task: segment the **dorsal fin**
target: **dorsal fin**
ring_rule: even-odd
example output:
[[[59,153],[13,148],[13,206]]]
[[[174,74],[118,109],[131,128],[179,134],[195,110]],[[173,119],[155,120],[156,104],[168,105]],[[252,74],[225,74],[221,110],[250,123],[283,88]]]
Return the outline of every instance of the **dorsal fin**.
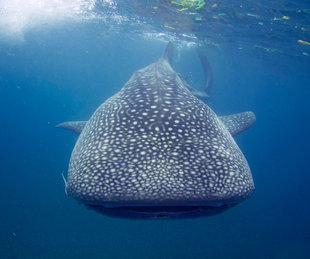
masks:
[[[172,65],[173,57],[173,51],[174,47],[172,43],[173,42],[169,42],[167,45],[165,50],[161,58],[165,60],[171,65]]]

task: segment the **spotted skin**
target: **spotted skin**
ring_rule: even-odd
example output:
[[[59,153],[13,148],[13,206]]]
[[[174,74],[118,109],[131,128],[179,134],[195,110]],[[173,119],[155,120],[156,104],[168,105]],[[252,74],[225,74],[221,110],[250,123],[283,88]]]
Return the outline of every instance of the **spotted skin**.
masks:
[[[109,99],[98,108],[86,124],[79,137],[71,156],[68,177],[67,194],[87,205],[102,206],[106,208],[125,206],[218,206],[237,203],[250,196],[254,189],[254,184],[249,167],[245,158],[225,126],[210,108],[191,94],[177,74],[171,67],[167,58],[161,58],[155,63],[134,73],[132,77],[118,93]]]
[[[235,136],[243,132],[249,128],[256,122],[256,118],[254,113],[252,112],[241,112],[243,113],[232,114],[234,115],[222,116],[218,118],[224,123],[224,124],[232,136]]]
[[[226,116],[220,116],[219,118],[233,137],[245,131],[251,127],[256,121],[256,117],[254,113],[252,112],[241,112],[243,113],[239,113]],[[81,133],[87,122],[88,121],[66,121],[55,126],[58,128],[63,128],[72,131],[77,134],[79,135]],[[193,92],[189,89],[191,93]]]

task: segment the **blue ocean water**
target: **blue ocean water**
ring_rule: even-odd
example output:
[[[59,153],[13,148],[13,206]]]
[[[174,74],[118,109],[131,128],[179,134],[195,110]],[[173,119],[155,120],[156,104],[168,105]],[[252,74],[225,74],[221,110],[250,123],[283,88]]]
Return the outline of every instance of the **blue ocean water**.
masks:
[[[0,102],[1,134],[0,157],[0,258],[213,258],[310,258],[310,185],[309,162],[310,66],[309,3],[304,1],[296,2],[274,1],[272,11],[268,12],[263,7],[263,2],[242,12],[237,12],[236,7],[222,1],[196,9],[194,17],[202,17],[202,22],[195,18],[192,23],[191,15],[164,1],[141,1],[144,8],[123,8],[136,1],[121,1],[119,5],[111,1],[84,1],[60,1],[50,2],[33,0],[25,7],[21,1],[12,1],[10,5],[0,1]],[[186,77],[195,87],[203,84],[202,72],[194,48],[195,43],[202,45],[213,68],[214,80],[208,104],[218,115],[225,115],[250,110],[256,113],[257,122],[251,129],[236,137],[236,141],[246,157],[253,173],[256,189],[251,197],[237,206],[217,216],[177,220],[135,220],[110,218],[91,211],[65,195],[62,173],[66,175],[71,152],[77,139],[75,134],[53,127],[61,122],[71,120],[87,120],[101,103],[121,89],[133,72],[155,61],[162,53],[168,40],[173,40],[176,46],[175,70]],[[214,35],[205,32],[204,22],[209,22],[209,14],[215,16],[212,28]],[[181,18],[192,26],[177,28],[175,21]],[[270,37],[270,25],[262,31],[266,22],[271,21],[276,33]],[[264,25],[248,22],[252,16]],[[282,24],[274,24],[274,18],[282,18]],[[242,1],[238,5],[245,6],[251,2]],[[293,22],[285,28],[283,22]],[[144,11],[144,19],[138,19]],[[298,21],[298,12],[303,16]]]

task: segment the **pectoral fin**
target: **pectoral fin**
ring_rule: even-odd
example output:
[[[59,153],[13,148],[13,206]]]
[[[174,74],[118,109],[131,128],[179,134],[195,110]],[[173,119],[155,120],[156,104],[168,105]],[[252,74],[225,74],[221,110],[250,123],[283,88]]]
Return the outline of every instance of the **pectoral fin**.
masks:
[[[62,128],[70,130],[79,135],[82,131],[87,122],[88,121],[69,121],[61,123],[55,126],[58,128]]]
[[[252,112],[244,112],[240,113],[226,116],[221,116],[219,117],[220,119],[226,127],[233,137],[241,133],[249,128],[256,122],[256,118],[254,113]]]

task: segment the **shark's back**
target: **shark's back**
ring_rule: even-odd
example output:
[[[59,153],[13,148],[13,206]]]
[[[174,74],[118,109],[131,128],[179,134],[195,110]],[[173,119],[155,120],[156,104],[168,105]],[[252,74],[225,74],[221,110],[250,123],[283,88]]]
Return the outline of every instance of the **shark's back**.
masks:
[[[168,59],[163,57],[153,64],[136,72],[120,91],[99,107],[87,123],[78,140],[71,157],[68,178],[68,193],[77,199],[87,204],[95,204],[107,206],[142,205],[209,205],[218,206],[237,202],[244,199],[250,195],[254,189],[253,180],[247,162],[230,134],[224,125],[210,108],[191,94],[177,74],[171,67]]]

